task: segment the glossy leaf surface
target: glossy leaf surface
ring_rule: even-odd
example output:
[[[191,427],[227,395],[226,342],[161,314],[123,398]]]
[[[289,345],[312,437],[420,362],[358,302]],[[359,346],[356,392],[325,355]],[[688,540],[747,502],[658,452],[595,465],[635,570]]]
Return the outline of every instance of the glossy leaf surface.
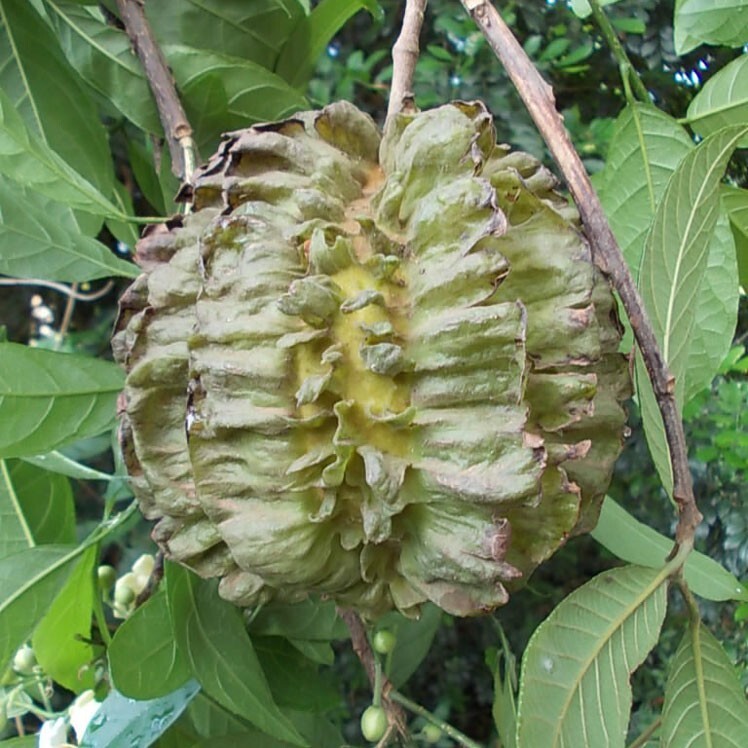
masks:
[[[91,627],[95,589],[94,572],[98,556],[98,547],[92,544],[81,556],[48,611],[35,630],[32,640],[33,649],[44,672],[74,694],[95,686],[95,676],[93,661],[97,652],[91,643]]]
[[[40,546],[24,550],[0,560],[0,668],[8,663],[19,646],[29,638],[36,625],[47,612],[69,572],[76,553],[68,547],[56,546]]]
[[[185,684],[191,676],[190,668],[178,649],[175,641],[165,592],[159,592],[134,611],[117,630],[108,651],[109,666],[113,683],[119,692],[128,697],[140,700],[152,699],[164,696]]]
[[[108,247],[91,237],[82,234],[71,207],[5,179],[0,184],[0,272],[12,276],[60,281],[81,282],[112,276],[137,277],[140,271],[135,265],[115,256]]]
[[[1,343],[0,348],[0,456],[33,455],[53,450],[65,443],[100,433],[112,427],[115,417],[115,402],[124,378],[118,367],[111,363],[74,354],[56,353],[12,343]]]
[[[157,699],[138,701],[123,696],[114,689],[110,692],[91,721],[79,744],[80,748],[131,748],[135,746],[150,746],[176,720],[199,691],[199,685],[193,680],[166,696]]]
[[[166,570],[168,601],[177,646],[206,693],[227,709],[249,721],[270,735],[304,746],[305,742],[275,704],[264,674],[245,629],[239,609],[220,598],[213,583],[204,581],[176,564],[168,564]]]

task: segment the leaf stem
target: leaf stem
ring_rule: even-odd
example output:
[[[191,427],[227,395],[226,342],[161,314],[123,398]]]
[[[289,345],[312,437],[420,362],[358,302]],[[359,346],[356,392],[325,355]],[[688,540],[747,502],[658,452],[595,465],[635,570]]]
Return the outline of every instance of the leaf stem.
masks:
[[[14,512],[21,527],[25,539],[30,549],[35,547],[36,543],[21,506],[5,460],[0,458],[0,474]]]
[[[662,717],[658,717],[655,721],[646,728],[627,748],[641,748],[646,745],[650,738],[655,734],[662,724]]]
[[[650,95],[637,71],[631,62],[610,21],[602,9],[599,0],[588,0],[593,17],[605,39],[614,57],[618,63],[625,89],[630,90],[626,84],[632,86],[639,100],[645,103],[651,103]]]
[[[482,746],[448,723],[440,719],[420,705],[406,697],[398,691],[392,690],[389,695],[392,700],[400,704],[410,711],[422,717],[439,728],[443,732],[459,744],[467,748],[483,748]]]

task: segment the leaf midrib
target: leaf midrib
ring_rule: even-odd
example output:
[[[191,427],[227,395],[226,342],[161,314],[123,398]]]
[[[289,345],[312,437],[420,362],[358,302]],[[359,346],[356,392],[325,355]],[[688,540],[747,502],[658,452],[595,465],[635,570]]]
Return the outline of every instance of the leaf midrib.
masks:
[[[589,670],[592,663],[596,661],[603,648],[608,645],[614,634],[621,630],[624,624],[657,590],[671,572],[670,564],[662,569],[648,586],[644,588],[639,596],[624,610],[623,614],[614,619],[605,631],[603,636],[597,639],[597,647],[593,649],[593,654],[582,661],[583,667],[578,671],[582,674],[573,683],[573,687],[569,689],[567,697],[560,712],[551,744],[554,748],[559,745],[559,740],[566,716],[577,692],[581,690],[581,684]]]

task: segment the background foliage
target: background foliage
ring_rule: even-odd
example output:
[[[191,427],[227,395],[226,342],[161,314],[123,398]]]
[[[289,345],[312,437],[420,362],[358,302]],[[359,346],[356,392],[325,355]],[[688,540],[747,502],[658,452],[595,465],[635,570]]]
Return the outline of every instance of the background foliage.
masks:
[[[138,270],[128,260],[139,230],[127,216],[168,216],[177,187],[150,90],[111,2],[0,0],[0,324],[0,693],[0,734],[7,745],[36,745],[38,726],[82,713],[89,689],[104,703],[77,737],[86,746],[363,745],[357,718],[373,697],[333,607],[315,600],[295,606],[270,605],[246,616],[218,598],[214,587],[169,564],[159,590],[135,607],[151,576],[149,529],[133,509],[112,433],[123,375],[110,361],[108,342],[118,295]],[[716,6],[703,0],[603,2],[607,15],[652,100],[637,102],[584,2],[501,2],[502,13],[552,88],[576,146],[594,177],[606,211],[645,298],[678,379],[698,503],[705,517],[696,541],[700,552],[686,566],[686,579],[698,599],[705,629],[679,595],[669,593],[661,568],[675,524],[661,429],[644,377],[629,410],[631,431],[600,526],[591,537],[575,539],[542,567],[508,606],[482,621],[453,619],[429,607],[415,623],[393,613],[376,625],[397,635],[384,666],[396,688],[486,746],[557,745],[539,725],[553,705],[546,678],[560,630],[583,609],[600,605],[605,579],[619,590],[594,625],[584,617],[588,644],[561,642],[561,650],[586,656],[604,646],[612,672],[558,671],[556,685],[575,704],[553,720],[574,745],[620,746],[654,726],[636,745],[691,745],[739,746],[748,728],[746,712],[748,595],[735,579],[748,577],[746,322],[748,275],[748,151],[731,148],[748,144],[748,2],[736,0]],[[390,52],[402,15],[402,2],[360,0],[273,0],[146,3],[149,18],[171,68],[204,157],[213,151],[222,132],[347,97],[382,121],[391,71]],[[422,109],[455,98],[483,98],[494,113],[501,139],[542,157],[547,150],[483,38],[457,1],[431,0],[414,87]],[[572,698],[588,684],[618,689],[619,699],[586,709]],[[426,732],[420,715],[411,724],[415,741],[454,745],[453,739]],[[525,655],[517,720],[517,661]],[[643,662],[628,693],[629,672]],[[620,559],[652,568],[620,567]]]

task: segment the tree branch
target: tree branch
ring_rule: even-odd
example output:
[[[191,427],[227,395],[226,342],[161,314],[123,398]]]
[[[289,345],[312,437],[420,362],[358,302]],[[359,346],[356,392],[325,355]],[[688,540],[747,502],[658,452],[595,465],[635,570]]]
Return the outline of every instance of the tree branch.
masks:
[[[673,495],[679,510],[679,520],[676,532],[676,544],[692,548],[695,530],[702,518],[695,503],[682,422],[675,402],[674,379],[668,368],[634,282],[583,165],[564,128],[561,117],[555,107],[555,99],[551,88],[542,78],[493,5],[486,0],[460,0],[478,26],[508,73],[565,178],[580,213],[597,264],[611,279],[622,300],[648,372],[663,420],[668,444],[673,475]]]
[[[196,166],[195,148],[191,128],[177,93],[175,83],[162,52],[156,41],[145,14],[143,0],[117,0],[118,10],[134,49],[143,66],[151,90],[154,96],[171,155],[172,169],[176,176],[183,180],[189,179]]]
[[[405,10],[401,32],[392,49],[393,71],[391,88],[386,120],[389,121],[393,115],[401,111],[405,102],[413,97],[412,87],[414,73],[419,54],[419,37],[424,15],[427,0],[407,0]]]

